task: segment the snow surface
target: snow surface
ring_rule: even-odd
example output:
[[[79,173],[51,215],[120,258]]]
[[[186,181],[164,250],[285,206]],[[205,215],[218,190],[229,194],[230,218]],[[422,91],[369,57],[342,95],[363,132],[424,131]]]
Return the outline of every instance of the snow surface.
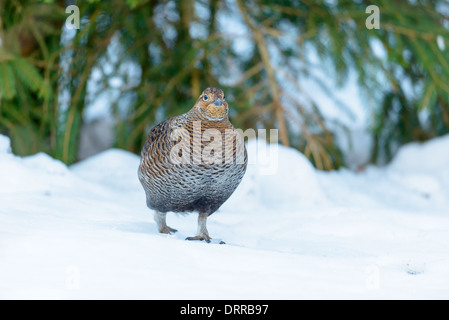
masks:
[[[180,231],[173,235],[158,234],[150,211],[146,206],[144,193],[137,178],[138,156],[121,150],[111,149],[69,167],[43,153],[23,158],[12,155],[7,136],[0,136],[0,299],[320,299],[449,299],[449,135],[423,144],[411,144],[402,148],[392,163],[384,168],[370,167],[358,174],[345,169],[328,173],[316,171],[302,154],[279,145],[276,157],[257,150],[255,141],[248,142],[250,165],[243,181],[231,198],[207,221],[210,236],[226,240],[225,244],[184,241],[185,237],[194,235],[196,228],[196,214],[185,216],[168,214],[168,224]],[[263,170],[263,162],[269,158],[277,169],[270,174]]]

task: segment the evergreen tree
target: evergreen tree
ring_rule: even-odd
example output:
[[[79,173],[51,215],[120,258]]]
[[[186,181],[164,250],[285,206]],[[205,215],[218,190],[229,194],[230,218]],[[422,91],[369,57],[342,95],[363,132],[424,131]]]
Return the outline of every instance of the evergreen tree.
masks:
[[[149,0],[75,1],[80,10],[80,29],[68,30],[64,27],[67,16],[66,7],[73,2],[50,0],[29,0],[25,1],[1,1],[0,9],[0,132],[11,137],[14,152],[21,155],[44,151],[67,163],[76,161],[80,133],[85,108],[91,103],[91,96],[114,89],[116,93],[111,101],[111,109],[117,121],[117,146],[138,153],[145,139],[148,128],[166,117],[181,113],[189,109],[202,89],[209,86],[219,86],[225,91],[233,109],[230,115],[235,126],[242,128],[279,128],[281,143],[298,148],[320,169],[333,169],[345,163],[335,139],[336,126],[323,115],[323,107],[300,86],[298,79],[308,77],[321,85],[320,80],[312,78],[314,63],[308,53],[315,52],[319,58],[321,67],[341,85],[347,81],[350,72],[354,72],[367,97],[375,106],[373,162],[389,160],[399,146],[410,141],[423,141],[449,132],[449,3],[445,0],[314,1],[310,0],[252,1],[232,0],[190,0],[155,1]],[[379,8],[379,21],[374,20],[376,11],[366,11],[371,4]],[[238,28],[227,28],[231,19]],[[94,74],[101,74],[101,80],[95,79]],[[120,87],[113,83],[120,78]],[[88,89],[88,82],[96,84]]]

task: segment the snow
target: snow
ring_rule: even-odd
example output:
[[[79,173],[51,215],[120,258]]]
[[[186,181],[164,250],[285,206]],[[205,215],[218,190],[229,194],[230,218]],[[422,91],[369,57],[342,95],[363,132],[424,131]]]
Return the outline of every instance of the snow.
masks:
[[[23,158],[11,154],[8,137],[0,136],[0,299],[323,299],[448,299],[449,292],[449,135],[421,144],[410,144],[401,149],[392,163],[384,167],[369,167],[363,172],[356,173],[345,169],[328,173],[316,171],[300,152],[281,146],[272,146],[273,154],[252,140],[248,144],[250,165],[242,183],[230,199],[208,221],[209,234],[227,241],[225,245],[184,241],[196,232],[196,214],[185,216],[169,214],[167,224],[179,230],[175,235],[163,235],[158,233],[150,211],[146,206],[144,193],[137,178],[138,156],[119,149],[111,149],[69,167],[43,153]],[[266,170],[267,162],[275,170]]]

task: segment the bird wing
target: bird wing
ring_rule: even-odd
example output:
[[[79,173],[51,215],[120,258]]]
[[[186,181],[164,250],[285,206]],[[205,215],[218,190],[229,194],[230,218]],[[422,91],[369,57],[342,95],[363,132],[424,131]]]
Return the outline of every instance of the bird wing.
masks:
[[[167,135],[169,125],[168,118],[167,120],[160,123],[151,129],[149,133],[146,141],[142,149],[141,153],[142,157],[147,154],[149,149],[151,148],[154,143],[158,143],[159,140],[168,138]]]

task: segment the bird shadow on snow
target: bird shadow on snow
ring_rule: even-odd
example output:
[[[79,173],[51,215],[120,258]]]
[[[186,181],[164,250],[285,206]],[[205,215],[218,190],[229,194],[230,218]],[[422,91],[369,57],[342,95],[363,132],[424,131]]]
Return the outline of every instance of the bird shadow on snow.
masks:
[[[186,240],[187,237],[192,235],[185,233],[179,231],[173,234],[162,234],[157,231],[157,227],[155,223],[149,222],[119,222],[121,223],[113,225],[113,229],[116,230],[129,233],[134,233],[159,236],[164,239],[182,240]],[[219,238],[212,238],[210,244],[224,244],[226,243],[223,239]],[[195,243],[207,243],[204,241],[189,241]]]
[[[148,234],[154,235],[158,234],[155,223],[147,222],[121,222],[118,224],[114,225],[113,229],[125,232],[135,233]]]

